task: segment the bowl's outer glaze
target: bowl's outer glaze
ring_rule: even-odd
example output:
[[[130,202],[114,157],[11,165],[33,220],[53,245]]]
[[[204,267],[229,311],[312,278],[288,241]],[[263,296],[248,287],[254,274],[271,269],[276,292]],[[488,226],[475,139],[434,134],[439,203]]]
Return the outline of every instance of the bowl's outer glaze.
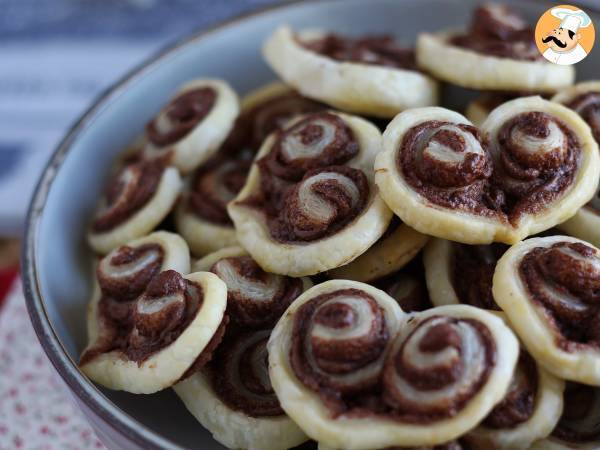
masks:
[[[172,448],[183,447],[209,449],[222,448],[190,415],[171,390],[150,396],[134,395],[102,389],[89,382],[77,369],[76,361],[86,342],[85,312],[90,290],[92,256],[85,243],[84,231],[111,164],[119,151],[142,131],[145,124],[182,82],[195,77],[220,77],[228,80],[241,94],[274,78],[262,60],[260,50],[264,38],[279,24],[288,23],[296,27],[322,27],[350,34],[390,32],[406,43],[412,43],[417,32],[464,25],[476,0],[334,0],[323,2],[293,3],[235,20],[187,39],[140,68],[105,94],[77,123],[53,156],[39,184],[30,209],[23,262],[23,274],[30,315],[42,344],[81,408],[105,443],[112,448]],[[578,79],[591,79],[600,67],[600,50],[596,50],[578,67]],[[522,2],[508,0],[516,4],[533,22],[550,5],[542,1]],[[444,100],[445,104],[460,108],[473,93],[452,87]]]

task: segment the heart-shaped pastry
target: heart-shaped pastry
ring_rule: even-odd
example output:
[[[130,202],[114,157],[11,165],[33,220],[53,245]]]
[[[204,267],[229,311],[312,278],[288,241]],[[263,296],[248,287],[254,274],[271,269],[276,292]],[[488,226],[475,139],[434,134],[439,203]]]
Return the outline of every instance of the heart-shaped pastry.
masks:
[[[515,243],[527,236],[546,230],[568,219],[594,195],[600,175],[600,157],[597,145],[586,123],[573,111],[559,104],[536,97],[524,97],[507,102],[493,110],[479,130],[458,113],[437,107],[415,109],[399,114],[389,125],[384,134],[384,150],[376,158],[376,182],[385,201],[404,222],[422,233],[469,244],[480,244],[494,242]]]

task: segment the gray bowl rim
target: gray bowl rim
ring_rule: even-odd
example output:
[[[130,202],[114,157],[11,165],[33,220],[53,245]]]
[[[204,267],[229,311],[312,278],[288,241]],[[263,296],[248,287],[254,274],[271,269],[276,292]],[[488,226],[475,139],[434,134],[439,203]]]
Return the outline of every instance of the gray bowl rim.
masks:
[[[70,128],[53,153],[42,172],[31,199],[25,225],[21,263],[21,274],[28,313],[37,336],[46,354],[58,373],[78,399],[111,428],[137,445],[146,449],[178,449],[182,448],[136,420],[114,404],[80,371],[76,363],[68,354],[50,320],[40,288],[36,250],[37,234],[47,198],[53,182],[73,144],[81,133],[92,125],[98,113],[114,101],[135,82],[172,55],[211,36],[215,32],[235,26],[239,23],[274,11],[288,8],[300,3],[339,3],[345,0],[285,0],[281,3],[269,4],[193,32],[167,45],[136,66],[98,95],[92,104]],[[582,5],[586,10],[598,13],[600,9],[590,5]],[[527,0],[528,3],[544,4],[546,0]]]

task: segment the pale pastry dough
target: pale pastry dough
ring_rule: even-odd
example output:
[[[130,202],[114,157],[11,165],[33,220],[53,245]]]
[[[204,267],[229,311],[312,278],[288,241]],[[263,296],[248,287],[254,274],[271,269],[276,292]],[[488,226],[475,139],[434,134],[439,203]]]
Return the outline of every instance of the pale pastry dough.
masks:
[[[94,381],[110,389],[123,390],[133,393],[153,393],[170,386],[177,382],[194,363],[205,347],[210,341],[222,322],[227,302],[227,290],[225,285],[214,273],[196,272],[183,277],[202,287],[202,303],[194,318],[176,340],[139,363],[130,360],[120,351],[116,350],[96,355],[83,362],[80,369]],[[134,248],[146,244],[158,243],[162,248],[165,255],[160,270],[174,270],[185,274],[189,269],[189,254],[186,244],[179,236],[164,232],[154,234],[142,239],[131,242],[128,246]],[[88,310],[88,331],[90,342],[86,350],[92,349],[102,337],[102,329],[99,320],[98,308],[101,296],[97,282]]]
[[[337,108],[351,112],[380,117],[390,117],[405,109],[436,104],[438,100],[438,86],[436,81],[421,72],[352,62],[341,62],[319,54],[302,46],[297,40],[310,40],[320,38],[326,33],[319,31],[305,31],[296,35],[289,27],[280,27],[268,38],[263,48],[263,54],[268,64],[286,83],[292,86],[305,96],[325,102]]]
[[[158,187],[150,199],[139,209],[124,221],[107,231],[97,232],[92,229],[88,230],[88,242],[94,251],[100,254],[106,254],[114,248],[150,233],[169,213],[173,207],[181,190],[182,182],[177,170],[172,167],[167,167],[162,174]],[[114,205],[106,205],[106,201],[103,197],[96,213],[100,214]],[[121,177],[126,184],[131,178],[128,174],[130,170],[126,167],[123,171]],[[114,202],[127,201],[127,197]]]
[[[581,289],[588,285],[597,287],[600,270],[600,251],[584,241],[565,236],[554,236],[542,238],[532,238],[511,247],[502,257],[497,264],[493,282],[493,295],[498,305],[505,311],[509,321],[527,349],[537,361],[544,365],[549,371],[562,378],[587,384],[600,385],[600,351],[594,346],[574,342],[560,332],[549,306],[532,298],[532,293],[523,278],[521,267],[525,258],[541,249],[544,253],[533,262],[537,266],[544,263],[542,268],[565,282],[575,283]],[[582,315],[589,320],[593,310],[587,312],[586,298],[576,292],[565,290],[557,280],[548,280],[544,278],[536,289],[544,295],[549,305],[566,309],[569,313]],[[582,245],[594,252],[595,256],[584,257],[568,246],[572,244]],[[569,271],[569,265],[577,264],[570,275],[560,275],[555,267],[552,271],[550,264],[560,265],[560,271]],[[577,267],[584,267],[588,272],[583,275],[577,273]],[[561,243],[566,244],[551,250],[551,247]],[[561,341],[567,346],[573,344],[570,349],[565,349]],[[550,259],[561,257],[555,262]]]
[[[428,291],[432,303],[437,306],[463,303],[459,299],[452,283],[451,274],[452,242],[444,239],[435,238],[430,240],[423,252],[423,260]]]
[[[274,133],[266,140],[258,154],[249,174],[246,184],[235,199],[228,206],[229,213],[236,227],[237,239],[265,271],[292,276],[313,275],[348,263],[364,252],[383,235],[392,217],[392,213],[380,197],[373,182],[374,176],[372,167],[375,156],[381,147],[381,135],[376,127],[363,119],[340,113],[330,113],[340,118],[350,127],[359,146],[358,154],[344,165],[361,170],[369,181],[369,197],[365,206],[358,216],[335,234],[311,241],[284,243],[274,240],[266,223],[264,212],[244,203],[260,190],[261,184],[261,174],[256,161],[265,156],[271,151],[276,138]]]
[[[365,252],[349,264],[340,267],[329,271],[328,275],[332,278],[353,280],[357,281],[368,282],[387,275],[399,270],[414,258],[428,241],[429,237],[417,231],[402,223],[388,235],[383,237]]]
[[[215,439],[228,448],[233,449],[264,450],[285,450],[299,445],[308,439],[302,430],[287,416],[261,417],[252,417],[240,412],[233,410],[223,403],[213,391],[206,376],[200,372],[177,384],[173,388],[184,403],[186,407],[203,426],[210,431]]]
[[[589,242],[596,246],[600,246],[600,184],[592,202],[581,208],[572,218],[557,227],[571,235]],[[558,92],[551,100],[557,102],[567,105],[578,97],[590,93],[595,93],[600,97],[600,81],[587,81],[575,85]],[[598,103],[598,99],[592,98],[589,100],[584,100],[580,107],[582,111],[576,110],[579,113],[586,113],[585,109],[592,108],[589,117],[583,117],[591,127],[595,137],[597,138],[600,128],[600,123],[597,122],[598,112],[594,108]]]
[[[283,408],[310,437],[330,447],[352,450],[384,448],[394,446],[431,445],[449,441],[471,429],[490,412],[494,405],[502,399],[507,390],[518,355],[518,341],[501,319],[483,310],[463,305],[439,307],[407,316],[402,314],[395,301],[384,293],[368,285],[352,281],[332,280],[309,289],[293,303],[277,325],[269,342],[269,357],[271,380]],[[294,317],[302,306],[318,296],[338,291],[344,289],[355,289],[367,293],[384,309],[391,336],[395,335],[394,330],[399,330],[397,337],[389,344],[388,351],[395,352],[407,341],[412,340],[413,332],[419,325],[430,320],[453,320],[453,318],[478,321],[487,328],[496,346],[495,362],[484,385],[473,396],[462,409],[449,418],[441,419],[430,423],[404,422],[400,416],[393,418],[383,416],[345,413],[335,418],[319,395],[304,385],[296,375],[290,360]],[[426,396],[422,393],[414,399],[426,402]],[[415,358],[413,362],[418,364],[418,356],[411,351]],[[405,389],[400,389],[403,394],[412,395]],[[357,335],[358,331],[350,330],[351,336]]]
[[[206,116],[201,119],[189,132],[175,142],[162,146],[157,145],[149,141],[145,149],[145,157],[162,157],[169,153],[170,163],[183,173],[189,173],[216,153],[229,134],[239,113],[239,100],[237,95],[226,81],[214,79],[197,79],[184,84],[175,95],[174,100],[186,93],[197,89],[206,88],[213,89],[216,93],[216,98],[212,107]],[[164,116],[166,111],[161,111],[154,120],[167,130],[173,126]]]
[[[471,135],[461,130],[458,126],[471,125],[469,121],[460,114],[438,107],[415,109],[399,114],[390,124],[384,133],[383,145],[384,149],[377,157],[375,165],[376,181],[382,196],[390,208],[406,223],[422,233],[470,244],[481,244],[495,241],[514,243],[527,236],[548,229],[570,217],[593,196],[600,174],[600,158],[597,145],[593,139],[588,126],[572,111],[558,104],[544,100],[539,97],[525,97],[504,103],[492,112],[481,127],[482,134],[490,143],[490,155],[494,174],[500,170],[499,156],[504,150],[498,142],[497,132],[509,121],[520,114],[542,112],[565,123],[580,141],[581,158],[576,165],[573,182],[556,198],[552,199],[538,212],[523,211],[511,224],[504,213],[487,210],[486,215],[471,210],[455,209],[434,204],[410,185],[398,166],[398,156],[407,133],[416,126],[433,121],[449,122],[451,124],[436,128],[462,135],[471,155],[487,155],[480,142]],[[457,164],[465,157],[456,158],[453,149],[434,142],[425,149],[442,169],[448,164]],[[532,139],[524,142],[537,146],[536,151],[545,151],[542,143]],[[460,188],[451,186],[447,188],[436,188],[440,192],[458,192]],[[512,178],[505,180],[507,184],[521,182]],[[521,199],[528,199],[527,193]]]
[[[552,64],[546,61],[531,61],[503,58],[483,54],[451,44],[449,41],[455,33],[442,32],[443,33],[422,33],[417,36],[416,52],[417,62],[419,66],[439,79],[461,86],[473,89],[542,92],[552,92],[572,84],[575,78],[575,70],[572,66]]]
[[[522,450],[529,449],[533,442],[545,437],[551,433],[558,421],[563,409],[563,401],[564,381],[556,377],[535,362],[537,373],[537,389],[535,395],[532,415],[525,421],[513,427],[499,428],[493,428],[482,424],[462,437],[475,449],[498,450]]]
[[[480,102],[478,98],[468,103],[465,111],[465,115],[468,120],[476,126],[480,126],[484,122],[488,115],[490,111]]]

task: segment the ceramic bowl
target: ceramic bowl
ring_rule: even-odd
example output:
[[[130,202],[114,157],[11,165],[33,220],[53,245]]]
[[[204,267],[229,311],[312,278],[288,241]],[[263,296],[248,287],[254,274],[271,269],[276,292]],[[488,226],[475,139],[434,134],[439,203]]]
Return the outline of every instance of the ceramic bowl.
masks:
[[[200,448],[208,450],[223,448],[193,418],[171,390],[147,396],[108,391],[92,383],[79,371],[76,362],[86,342],[85,313],[91,286],[91,254],[85,242],[84,231],[113,160],[122,148],[134,139],[154,113],[160,108],[181,83],[194,77],[218,77],[227,79],[241,94],[275,78],[261,59],[261,43],[276,26],[285,23],[298,27],[320,27],[348,34],[375,33],[391,33],[405,43],[412,43],[419,31],[465,26],[476,0],[332,0],[318,2],[289,3],[236,19],[187,38],[151,59],[107,91],[78,121],[53,155],[39,182],[28,216],[23,263],[23,278],[29,312],[41,343],[77,403],[104,443],[110,448]],[[582,63],[577,66],[579,79],[589,79],[600,72],[600,50],[596,50]],[[534,22],[550,4],[543,1],[507,1],[516,4]],[[447,105],[462,109],[473,92],[452,88],[443,101]]]

